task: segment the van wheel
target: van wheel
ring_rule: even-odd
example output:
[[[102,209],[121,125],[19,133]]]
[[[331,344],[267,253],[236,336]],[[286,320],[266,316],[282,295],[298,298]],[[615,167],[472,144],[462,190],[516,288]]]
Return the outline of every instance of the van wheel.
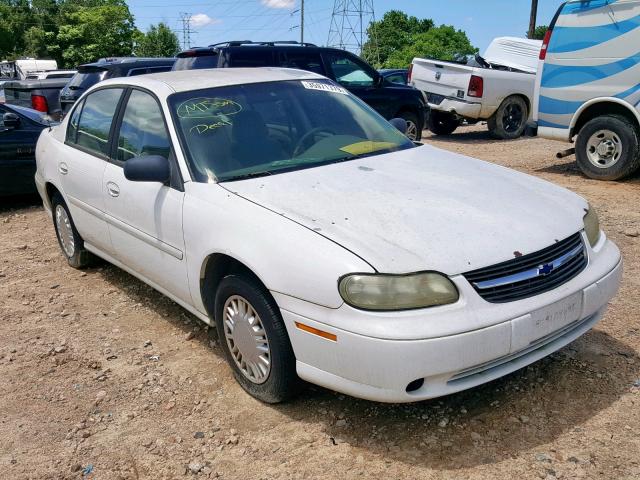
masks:
[[[437,135],[448,135],[454,132],[460,124],[460,120],[453,114],[446,112],[430,110],[428,121],[428,127],[431,132]]]
[[[84,248],[84,242],[77,230],[67,206],[62,197],[59,193],[55,193],[51,200],[54,226],[57,238],[61,249],[70,266],[79,269],[85,268],[91,265],[95,262],[96,257]]]
[[[280,311],[266,290],[258,282],[244,276],[236,275],[228,275],[220,283],[215,299],[215,321],[223,351],[238,383],[252,396],[266,403],[277,403],[287,400],[297,393],[301,383],[296,373],[295,358]]]
[[[606,115],[592,119],[583,126],[578,134],[576,142],[576,157],[578,166],[585,175],[593,179],[606,180],[617,180],[628,176],[635,172],[640,166],[639,136],[637,128],[625,117],[617,115]]]
[[[528,117],[528,107],[526,102],[522,97],[514,95],[506,98],[502,103],[494,114],[489,118],[487,122],[489,130],[492,136],[499,139],[513,139],[518,138],[523,134]]]

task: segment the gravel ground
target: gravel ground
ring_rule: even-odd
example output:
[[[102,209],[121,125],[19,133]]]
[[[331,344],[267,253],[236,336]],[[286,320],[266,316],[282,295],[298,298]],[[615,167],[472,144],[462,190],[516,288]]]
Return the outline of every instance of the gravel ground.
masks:
[[[597,328],[551,357],[490,384],[441,399],[408,405],[387,405],[358,400],[315,387],[308,387],[299,399],[285,405],[267,406],[252,399],[239,388],[226,365],[214,334],[178,306],[124,272],[106,264],[83,272],[69,268],[59,252],[51,223],[36,201],[1,201],[0,214],[0,479],[84,478],[105,479],[201,477],[231,479],[294,479],[337,478],[442,479],[579,478],[640,479],[640,316],[637,305],[640,282],[640,179],[620,183],[592,181],[581,176],[571,159],[555,160],[554,153],[567,146],[534,138],[505,142],[491,140],[483,127],[460,128],[453,136],[425,139],[440,147],[505,165],[550,180],[585,196],[598,209],[604,229],[622,250],[626,263],[622,289]]]

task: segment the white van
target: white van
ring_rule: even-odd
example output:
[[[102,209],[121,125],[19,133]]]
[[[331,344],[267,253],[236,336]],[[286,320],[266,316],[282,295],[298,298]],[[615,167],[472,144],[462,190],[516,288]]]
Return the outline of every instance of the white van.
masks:
[[[616,180],[633,174],[640,166],[640,0],[570,0],[561,5],[552,22],[543,43],[537,77],[533,119],[537,126],[537,136],[568,142],[575,140],[575,150],[578,166],[588,177],[605,180]]]

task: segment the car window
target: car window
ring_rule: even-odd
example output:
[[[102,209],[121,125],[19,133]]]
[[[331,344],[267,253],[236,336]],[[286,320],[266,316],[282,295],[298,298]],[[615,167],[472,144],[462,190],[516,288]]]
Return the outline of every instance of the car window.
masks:
[[[81,113],[84,102],[79,103],[73,111],[73,113],[68,122],[67,130],[66,135],[66,141],[72,143],[76,143],[77,139],[78,121],[80,117],[80,113]]]
[[[297,80],[237,85],[176,93],[169,97],[171,111],[193,176],[196,181],[227,181],[312,167],[411,148],[415,145],[357,97],[328,79]]]
[[[345,55],[331,53],[326,55],[328,62],[336,80],[343,85],[347,87],[358,86],[372,86],[374,83],[374,77],[360,65]]]
[[[256,67],[273,66],[273,54],[271,50],[267,49],[250,47],[234,49],[231,52],[231,67]]]
[[[402,84],[406,84],[406,80],[402,74],[398,73],[399,74],[392,74],[385,77],[388,82]]]
[[[133,90],[127,102],[118,135],[118,144],[116,157],[118,161],[124,162],[133,157],[147,155],[160,155],[169,159],[170,151],[170,142],[168,133],[166,129],[161,110],[155,98],[149,94],[139,90]]]
[[[79,72],[74,75],[68,83],[67,87],[72,89],[87,89],[90,87],[103,80],[107,71],[101,70],[99,71],[93,71]]]
[[[284,52],[280,66],[286,68],[291,68],[305,70],[324,75],[325,73],[319,53],[315,53],[305,52],[304,49],[297,50]]]
[[[133,69],[129,71],[128,76],[136,76],[151,73],[157,73],[171,71],[171,66],[161,66],[157,67],[146,67]]]
[[[201,69],[216,68],[218,64],[218,52],[208,52],[204,54],[199,54],[196,56],[186,56],[177,58],[173,66],[172,70],[184,70]]]
[[[115,112],[123,90],[119,88],[111,88],[109,89],[102,89],[91,93],[86,97],[78,123],[77,129],[76,144],[92,152],[104,155],[108,155],[108,144],[109,134]]]

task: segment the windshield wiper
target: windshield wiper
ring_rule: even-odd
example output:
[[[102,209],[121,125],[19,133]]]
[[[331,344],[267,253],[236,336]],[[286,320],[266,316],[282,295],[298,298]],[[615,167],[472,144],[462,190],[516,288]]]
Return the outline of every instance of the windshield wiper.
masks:
[[[219,180],[222,182],[240,180],[260,177],[272,175],[273,173],[270,171],[265,170],[265,171],[252,172],[233,176]]]

